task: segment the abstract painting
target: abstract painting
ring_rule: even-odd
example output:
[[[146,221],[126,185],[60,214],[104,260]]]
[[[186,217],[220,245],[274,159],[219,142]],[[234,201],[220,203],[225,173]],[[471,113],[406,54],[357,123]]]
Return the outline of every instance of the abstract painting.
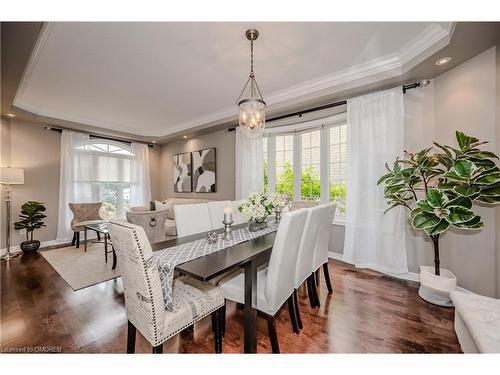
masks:
[[[192,162],[191,153],[183,153],[174,155],[174,192],[192,192]]]
[[[216,148],[210,148],[193,152],[193,178],[194,192],[216,192]]]

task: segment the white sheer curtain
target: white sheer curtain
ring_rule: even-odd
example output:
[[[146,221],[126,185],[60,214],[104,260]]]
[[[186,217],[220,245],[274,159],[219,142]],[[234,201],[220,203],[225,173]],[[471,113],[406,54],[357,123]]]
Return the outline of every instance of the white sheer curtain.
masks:
[[[348,146],[348,166],[344,260],[357,266],[392,273],[408,273],[405,246],[405,216],[402,208],[398,207],[384,214],[387,207],[382,186],[377,186],[377,179],[385,173],[385,162],[390,164],[398,157],[403,155],[403,127],[404,123],[403,96],[400,87],[394,89],[358,97],[347,101],[347,119],[349,131]]]
[[[251,193],[262,192],[264,188],[263,173],[263,142],[262,138],[252,139],[246,137],[237,127],[236,132],[236,161],[235,194],[237,200],[244,199]]]
[[[151,197],[150,177],[148,145],[132,142],[131,146],[132,150],[135,155],[130,164],[130,190],[131,188],[130,203],[131,207],[149,204]]]
[[[69,208],[69,202],[92,202],[92,186],[88,177],[93,175],[93,165],[88,147],[89,139],[89,135],[81,133],[63,130],[61,138],[60,186],[59,193],[59,206],[58,221],[57,240],[68,240],[72,238],[71,221],[73,216]]]

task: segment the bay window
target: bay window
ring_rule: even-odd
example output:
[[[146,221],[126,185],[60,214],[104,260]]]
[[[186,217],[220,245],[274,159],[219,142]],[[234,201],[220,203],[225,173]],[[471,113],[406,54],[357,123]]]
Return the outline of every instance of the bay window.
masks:
[[[312,200],[320,203],[337,202],[338,206],[336,218],[341,220],[345,214],[347,149],[347,130],[346,118],[345,113],[326,118],[292,125],[286,125],[267,129],[263,142],[264,174],[264,190],[283,194],[294,200]]]

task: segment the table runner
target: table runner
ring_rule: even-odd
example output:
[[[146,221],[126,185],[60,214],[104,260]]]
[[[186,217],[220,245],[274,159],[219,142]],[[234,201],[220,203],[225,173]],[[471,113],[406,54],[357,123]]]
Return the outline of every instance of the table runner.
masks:
[[[231,239],[227,240],[222,239],[222,235],[220,234],[217,241],[210,244],[206,238],[201,239],[190,242],[154,252],[153,256],[153,260],[158,267],[165,306],[167,310],[173,311],[173,293],[172,289],[174,270],[176,266],[189,261],[209,254],[256,238],[273,232],[277,230],[278,224],[272,222],[268,222],[268,227],[258,231],[254,232],[249,231],[248,226],[241,228],[233,229]]]

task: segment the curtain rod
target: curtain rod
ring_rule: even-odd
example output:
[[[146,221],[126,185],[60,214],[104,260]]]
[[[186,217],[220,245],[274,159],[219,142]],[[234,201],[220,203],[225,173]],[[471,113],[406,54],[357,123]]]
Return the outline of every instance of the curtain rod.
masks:
[[[130,140],[123,139],[104,136],[87,132],[78,130],[61,127],[56,127],[48,125],[44,127],[47,131],[48,130],[54,131],[60,133],[64,130],[72,131],[80,133],[87,134],[91,137],[100,139],[114,141],[124,143],[130,145],[133,141]],[[154,147],[156,145],[140,141],[134,141],[138,143],[146,144],[150,147]]]
[[[299,116],[297,117],[302,117],[302,115],[313,112],[315,112],[347,104],[347,100],[342,100],[335,102],[316,107],[311,108],[287,114],[273,117],[265,122],[270,122],[280,120],[285,118]],[[428,80],[421,80],[423,81],[416,82],[409,84],[402,85],[403,94],[405,94],[408,90],[419,87],[426,87],[431,82]],[[228,129],[230,131],[234,131],[236,127]]]

